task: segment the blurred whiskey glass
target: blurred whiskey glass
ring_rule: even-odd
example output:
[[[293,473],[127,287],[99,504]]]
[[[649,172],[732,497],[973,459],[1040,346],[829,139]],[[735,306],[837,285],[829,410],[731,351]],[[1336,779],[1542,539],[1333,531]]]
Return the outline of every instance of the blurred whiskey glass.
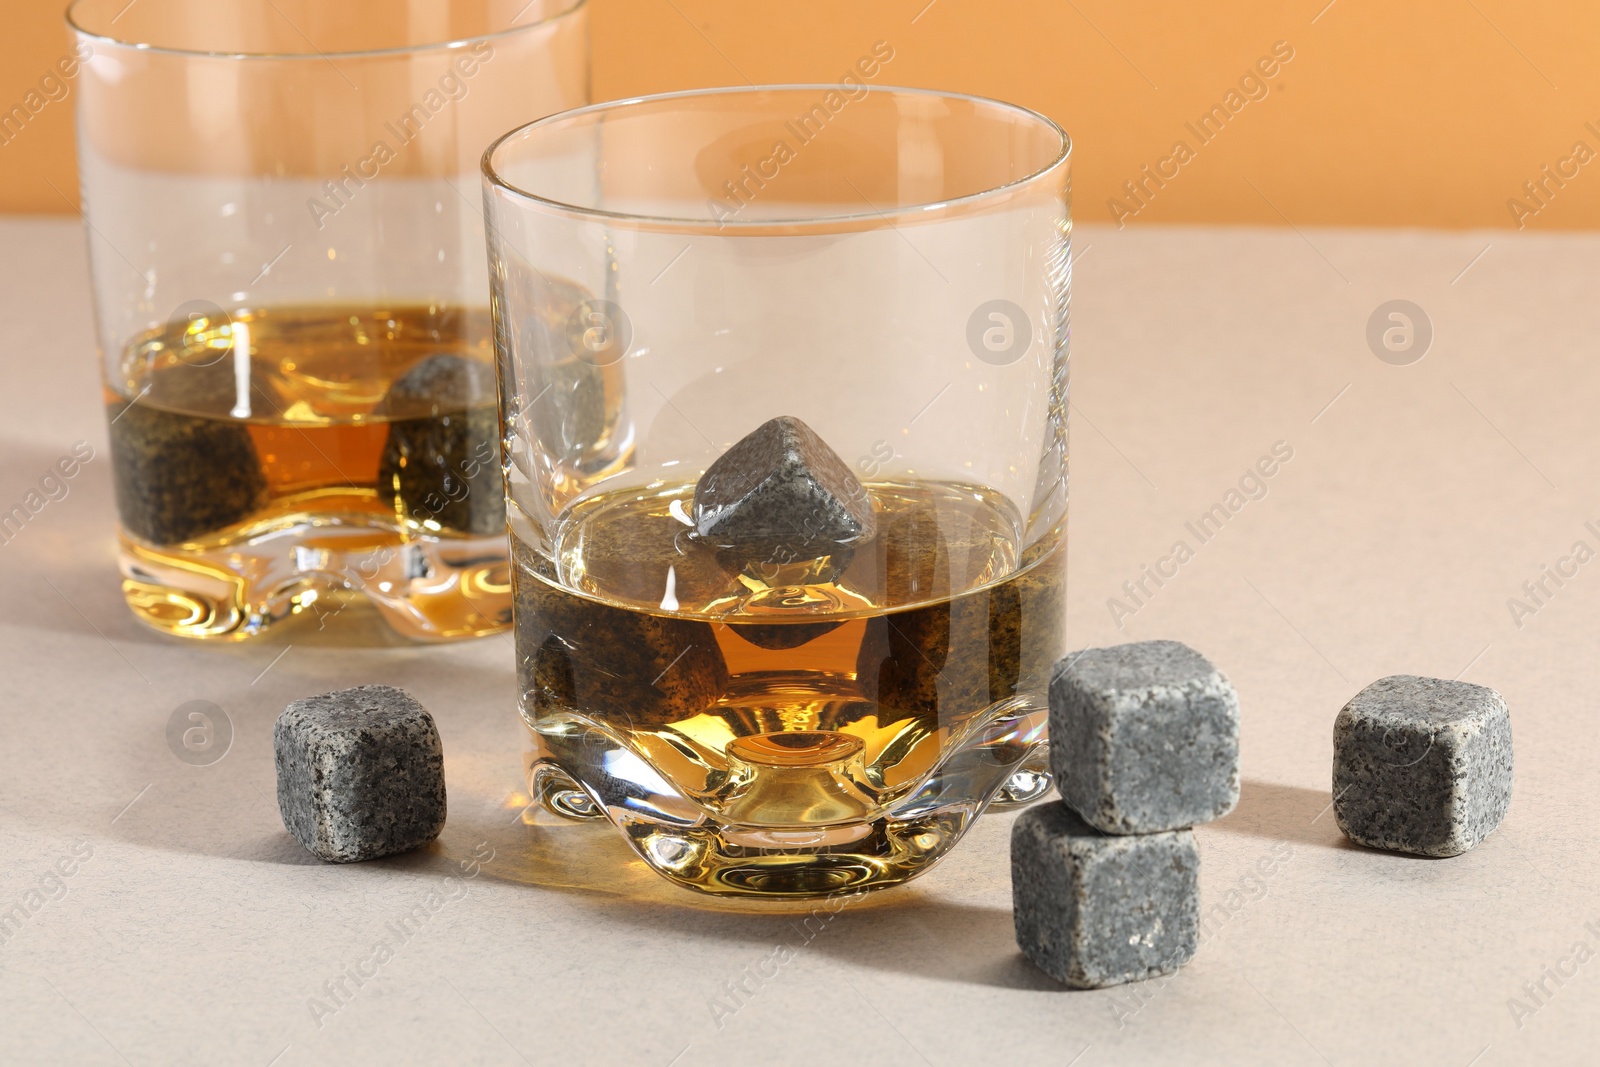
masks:
[[[420,640],[474,636],[508,626],[510,598],[483,226],[475,175],[483,148],[504,129],[589,100],[587,11],[582,0],[341,0],[76,0],[66,16],[83,60],[78,94],[79,164],[120,527],[120,561],[126,601],[141,620],[168,634],[214,639],[252,636],[294,614],[315,616],[320,629],[347,607],[373,608],[395,633]]]

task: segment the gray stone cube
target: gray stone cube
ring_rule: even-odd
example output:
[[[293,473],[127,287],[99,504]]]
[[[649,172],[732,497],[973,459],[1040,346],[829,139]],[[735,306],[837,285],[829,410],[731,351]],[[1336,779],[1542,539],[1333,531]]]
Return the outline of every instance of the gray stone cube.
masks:
[[[267,501],[269,484],[246,421],[230,416],[238,399],[234,359],[202,365],[179,362],[150,376],[141,400],[114,403],[108,410],[113,479],[119,515],[125,528],[136,537],[157,544],[178,544],[208,535],[245,520]],[[248,396],[255,414],[273,416],[287,405],[265,373],[253,372]]]
[[[1170,974],[1193,957],[1198,942],[1198,849],[1191,830],[1121,836],[1105,835],[1087,824],[1062,802],[1050,802],[1025,810],[1012,826],[1011,853],[1015,929],[1019,947],[1043,971],[1074,988],[1098,988]]]
[[[1109,834],[1150,833],[1176,829],[1220,818],[1236,806],[1240,788],[1238,762],[1239,704],[1231,683],[1200,653],[1176,641],[1151,641],[1072,653],[1058,663],[1049,686],[1051,761],[1060,794],[1088,823]]]
[[[1453,856],[1467,851],[1498,827],[1510,805],[1513,774],[1512,736],[1507,704],[1495,690],[1465,682],[1401,675],[1379,679],[1358,693],[1339,713],[1334,727],[1333,806],[1339,827],[1351,840],[1366,846],[1435,857]]]
[[[423,706],[402,690],[387,686],[370,685],[320,695],[291,703],[277,720],[274,733],[278,800],[285,827],[305,848],[326,861],[347,862],[371,859],[410,850],[436,838],[445,823],[446,803],[441,742],[432,717]]]
[[[430,521],[445,529],[476,534],[497,534],[505,531],[504,491],[499,458],[499,416],[494,367],[486,362],[452,353],[439,353],[424,358],[394,382],[373,412],[389,419],[389,432],[380,459],[377,483],[380,498],[393,498],[401,514],[422,525]]]

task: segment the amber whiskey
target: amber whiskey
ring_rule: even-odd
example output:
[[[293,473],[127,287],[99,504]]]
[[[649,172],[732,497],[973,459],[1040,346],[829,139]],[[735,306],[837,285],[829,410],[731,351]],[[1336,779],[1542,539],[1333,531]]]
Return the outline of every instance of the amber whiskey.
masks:
[[[487,311],[427,306],[364,307],[304,306],[193,316],[142,336],[127,348],[107,399],[126,598],[137,614],[156,628],[184,636],[235,637],[252,634],[291,614],[311,614],[322,627],[354,601],[375,606],[394,631],[415,638],[452,638],[494,631],[510,624],[510,608],[494,365]]]
[[[978,486],[939,482],[869,483],[880,533],[844,558],[754,565],[696,541],[687,522],[692,483],[597,494],[574,507],[551,545],[535,546],[513,539],[516,635],[523,714],[534,732],[531,787],[549,808],[574,817],[610,814],[650,865],[682,884],[715,892],[806,895],[903,881],[938,859],[994,793],[1039,745],[1044,731],[1048,672],[1063,644],[1064,551],[1059,528],[1018,554],[1020,518],[1003,498]]]

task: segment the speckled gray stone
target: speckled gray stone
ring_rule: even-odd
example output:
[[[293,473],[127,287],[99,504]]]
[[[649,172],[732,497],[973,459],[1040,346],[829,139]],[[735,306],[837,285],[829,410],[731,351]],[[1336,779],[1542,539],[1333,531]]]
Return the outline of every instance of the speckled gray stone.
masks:
[[[1108,837],[1087,824],[1062,802],[1051,802],[1032,807],[1017,817],[1012,830],[1011,853],[1015,929],[1019,947],[1036,965],[1056,979],[1074,988],[1098,988],[1172,973],[1194,956],[1198,938],[1198,849],[1191,830]]]
[[[407,851],[435,839],[445,823],[446,803],[441,741],[429,711],[402,690],[387,686],[369,685],[320,695],[291,703],[277,720],[274,733],[278,800],[285,827],[305,848],[326,861],[343,862],[365,860]]]
[[[1507,704],[1496,690],[1464,682],[1404,675],[1385,677],[1364,688],[1340,711],[1334,727],[1333,806],[1339,827],[1352,841],[1372,847],[1436,857],[1455,856],[1470,849],[1498,827],[1510,805],[1513,777],[1512,735]]]
[[[249,518],[268,498],[268,483],[247,422],[230,415],[238,396],[233,359],[205,365],[177,364],[152,374],[135,402],[119,401],[108,408],[114,489],[121,522],[130,534],[156,545],[171,545],[199,539]],[[253,368],[249,393],[253,413],[271,417],[287,406],[269,376]]]
[[[1231,683],[1200,653],[1176,641],[1150,641],[1071,653],[1057,664],[1049,689],[1051,763],[1062,798],[1099,831],[1122,834],[1168,831],[1220,818],[1235,807],[1240,791],[1238,761],[1239,704]]]
[[[494,367],[487,362],[451,353],[438,353],[421,360],[393,383],[373,413],[389,417],[389,431],[380,460],[377,483],[380,498],[393,495],[400,512],[419,524],[480,535],[505,532],[504,492],[499,457],[499,420]]]
[[[782,563],[831,556],[869,540],[876,534],[876,519],[870,498],[847,464],[810,428],[798,418],[782,416],[766,422],[736,443],[705,471],[696,486],[693,509],[696,536],[705,543],[738,553],[744,558]]]

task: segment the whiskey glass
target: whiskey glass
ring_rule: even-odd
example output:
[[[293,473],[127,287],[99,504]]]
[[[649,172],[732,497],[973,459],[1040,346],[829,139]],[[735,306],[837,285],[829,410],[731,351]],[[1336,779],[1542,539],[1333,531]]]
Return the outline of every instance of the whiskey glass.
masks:
[[[894,885],[929,869],[997,795],[1023,801],[1049,787],[1041,767],[1050,667],[1063,651],[1069,247],[1069,139],[1050,119],[1020,107],[965,95],[849,84],[694,91],[601,104],[542,119],[500,137],[483,158],[495,342],[499,362],[521,713],[530,729],[529,788],[550,812],[611,820],[647,864],[676,883],[712,893],[799,897]],[[707,469],[725,456],[752,485],[766,476],[746,435],[795,419],[820,439],[812,467],[831,469],[835,494],[871,501],[871,536],[779,553],[716,542],[701,525]],[[796,528],[824,526],[829,500],[791,518]]]
[[[208,639],[246,638],[298,613],[319,630],[352,605],[347,624],[374,608],[395,633],[418,640],[469,637],[509,626],[510,599],[488,293],[476,166],[487,143],[510,126],[588,102],[587,12],[581,0],[340,0],[77,0],[66,14],[82,61],[77,96],[81,182],[119,522],[124,597],[139,619],[168,634]]]

